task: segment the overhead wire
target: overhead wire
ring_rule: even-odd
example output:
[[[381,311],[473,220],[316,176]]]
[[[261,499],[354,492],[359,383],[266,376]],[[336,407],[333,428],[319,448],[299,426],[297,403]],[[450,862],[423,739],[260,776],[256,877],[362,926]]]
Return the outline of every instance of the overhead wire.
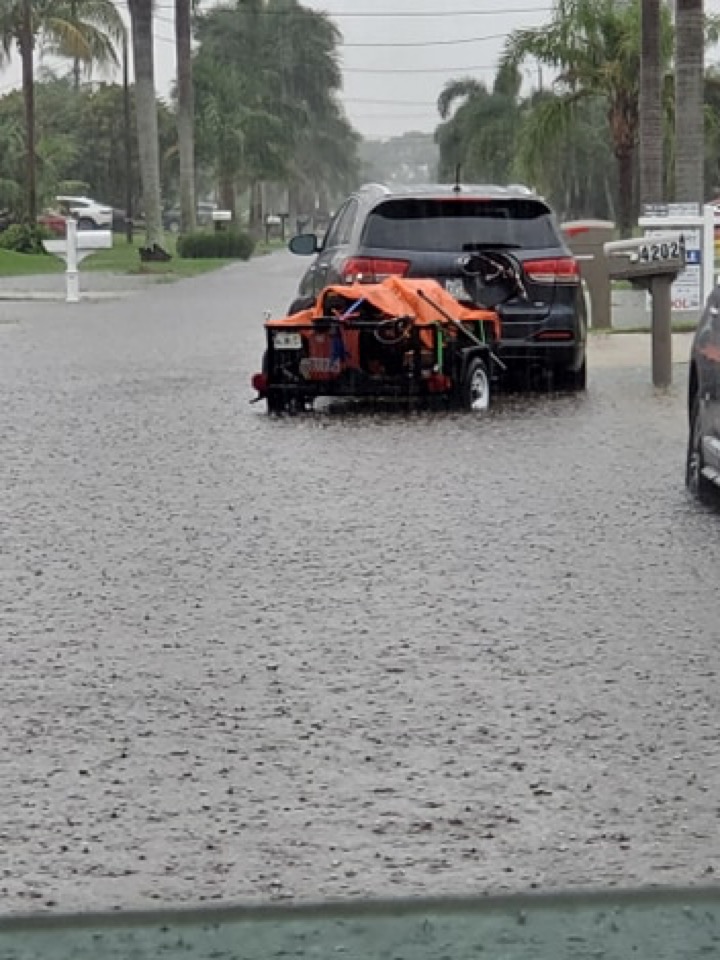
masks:
[[[371,19],[406,18],[411,19],[460,17],[461,16],[503,16],[517,14],[522,15],[538,13],[551,13],[554,8],[548,5],[547,7],[529,7],[482,10],[420,11],[377,11],[335,12],[326,10],[316,11],[324,13],[331,19]],[[276,16],[291,15],[297,12],[291,9],[284,9],[270,10],[257,10],[257,16]],[[175,10],[174,4],[155,3],[154,10]],[[211,7],[208,12],[215,9],[219,7]]]

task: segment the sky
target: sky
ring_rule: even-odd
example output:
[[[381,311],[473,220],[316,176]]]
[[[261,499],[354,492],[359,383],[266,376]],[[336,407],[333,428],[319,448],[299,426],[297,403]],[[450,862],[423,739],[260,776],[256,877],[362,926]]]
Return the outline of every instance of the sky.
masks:
[[[471,0],[334,0],[305,0],[306,4],[331,15],[344,36],[340,50],[344,81],[343,99],[349,119],[365,137],[386,138],[409,131],[433,132],[439,120],[435,104],[446,81],[467,76],[491,82],[508,33],[518,28],[538,26],[550,20],[553,0]],[[173,0],[155,0],[157,88],[160,95],[167,96],[175,76]],[[19,84],[19,68],[15,62],[0,74],[0,93]],[[538,70],[533,64],[526,67],[525,86],[538,86]],[[720,14],[720,0],[706,0],[706,11]],[[202,0],[204,9],[215,4]],[[124,2],[119,3],[121,13],[127,9]]]

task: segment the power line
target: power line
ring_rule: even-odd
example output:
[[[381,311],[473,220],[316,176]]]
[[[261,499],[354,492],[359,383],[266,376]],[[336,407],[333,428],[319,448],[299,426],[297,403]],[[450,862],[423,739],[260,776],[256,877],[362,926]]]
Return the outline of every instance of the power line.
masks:
[[[425,47],[467,44],[499,39],[504,39],[508,37],[508,33],[500,33],[502,34],[487,35],[480,37],[465,38],[450,40],[416,41],[385,43],[370,43],[366,42],[358,43],[346,43],[342,42],[337,46],[345,48],[374,48]]]
[[[418,19],[443,17],[442,18],[465,16],[503,16],[518,14],[553,13],[553,7],[533,7],[531,8],[511,8],[488,10],[417,11],[388,11],[374,12],[362,11],[352,12],[312,11],[325,13],[330,19],[346,19],[350,18],[375,19],[401,18]],[[282,16],[295,15],[298,11],[289,9],[280,9],[276,10],[258,10],[255,15],[262,16]],[[159,3],[154,5],[156,10],[174,10],[174,4],[163,4]]]
[[[479,37],[465,37],[457,39],[422,41],[403,41],[387,43],[367,42],[348,42],[340,41],[337,47],[348,48],[379,49],[384,48],[421,48],[437,46],[450,46],[476,43],[499,39],[505,39],[509,34],[506,32],[497,34],[486,35]],[[172,20],[156,14],[155,18],[163,24],[172,25]]]
[[[362,68],[342,67],[343,73],[374,74],[427,74],[431,73],[446,74],[450,73],[455,74],[459,74],[472,72],[489,71],[495,72],[497,69],[497,65],[462,66],[454,64],[450,66],[441,68],[429,68],[425,67],[411,68]]]

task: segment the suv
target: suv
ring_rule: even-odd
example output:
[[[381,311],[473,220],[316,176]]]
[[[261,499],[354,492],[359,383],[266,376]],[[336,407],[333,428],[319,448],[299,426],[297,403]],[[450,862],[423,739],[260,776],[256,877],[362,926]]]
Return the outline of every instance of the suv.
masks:
[[[578,264],[564,243],[553,213],[545,201],[524,187],[438,185],[405,189],[369,183],[347,198],[334,215],[322,243],[315,234],[299,234],[290,241],[290,251],[315,257],[302,279],[289,313],[293,313],[310,305],[325,286],[339,283],[378,282],[390,275],[437,278],[458,301],[471,300],[460,262],[470,253],[481,251],[505,251],[515,258],[527,296],[515,298],[497,309],[502,321],[501,359],[514,371],[534,369],[551,375],[558,386],[582,391],[586,384],[586,307]]]
[[[213,221],[213,214],[218,208],[216,203],[205,201],[198,201],[196,207],[196,226],[201,227],[212,225]],[[163,225],[165,229],[172,233],[179,233],[181,224],[181,213],[180,208],[176,206],[165,212],[163,216]]]
[[[61,213],[75,217],[78,222],[78,228],[82,230],[103,229],[112,230],[113,220],[113,211],[112,207],[101,204],[87,197],[79,196],[59,196],[55,198],[59,205]]]
[[[688,403],[689,433],[686,468],[686,485],[703,502],[720,502],[720,287],[716,287],[709,296],[693,341],[690,361]]]

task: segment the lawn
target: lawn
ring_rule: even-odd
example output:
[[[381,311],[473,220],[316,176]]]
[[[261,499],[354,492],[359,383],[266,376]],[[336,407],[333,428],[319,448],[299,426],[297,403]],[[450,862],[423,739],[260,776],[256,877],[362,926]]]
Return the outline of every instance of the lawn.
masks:
[[[122,274],[160,275],[169,280],[196,276],[238,261],[228,259],[186,259],[175,256],[175,237],[167,237],[167,248],[174,255],[169,262],[141,264],[137,244],[127,244],[124,238],[116,237],[112,249],[98,251],[85,259],[80,266],[81,272],[94,271]],[[64,263],[53,255],[29,255],[0,250],[0,277],[37,275],[64,272]]]
[[[44,256],[21,254],[0,249],[0,277],[36,275],[40,274],[59,273],[64,269],[64,265],[56,257],[48,255]]]

